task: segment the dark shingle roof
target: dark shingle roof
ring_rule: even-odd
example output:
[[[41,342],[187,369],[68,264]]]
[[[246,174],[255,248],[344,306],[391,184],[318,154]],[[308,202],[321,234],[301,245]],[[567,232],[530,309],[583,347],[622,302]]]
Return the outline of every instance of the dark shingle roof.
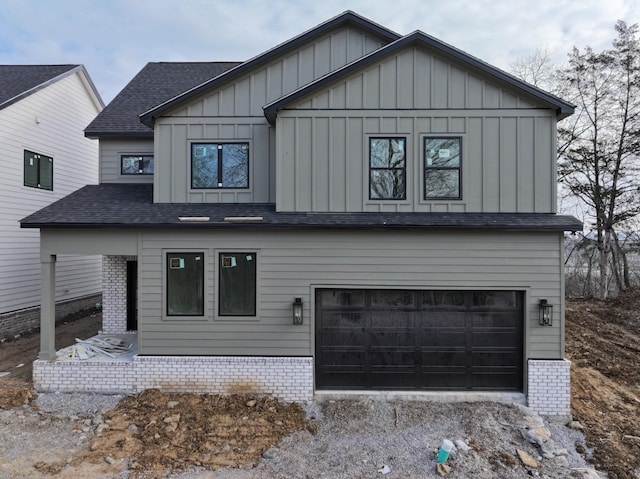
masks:
[[[85,136],[92,138],[133,136],[138,137],[153,137],[153,130],[140,122],[139,115],[147,110],[172,98],[179,94],[215,77],[239,64],[238,62],[150,62],[142,69],[85,129]]]
[[[0,109],[4,108],[50,84],[66,74],[70,74],[83,67],[80,65],[66,64],[64,65],[0,65]]]
[[[575,217],[551,214],[495,213],[288,213],[276,212],[274,204],[251,204],[153,203],[153,184],[103,184],[86,186],[20,221],[22,227],[31,228],[175,228],[184,229],[193,228],[206,229],[255,228],[270,229],[285,228],[308,229],[399,229],[464,230],[556,231],[576,231],[582,229],[582,225]],[[211,217],[209,222],[180,222],[180,217]],[[262,217],[262,221],[224,221],[228,217]]]

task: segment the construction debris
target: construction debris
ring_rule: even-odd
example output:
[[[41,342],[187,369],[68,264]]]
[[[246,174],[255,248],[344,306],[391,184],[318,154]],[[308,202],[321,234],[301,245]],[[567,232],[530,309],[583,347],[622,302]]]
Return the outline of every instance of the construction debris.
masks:
[[[57,352],[57,360],[62,361],[69,361],[86,360],[96,356],[106,356],[110,358],[115,358],[131,349],[132,344],[128,344],[123,340],[114,336],[96,336],[86,340],[76,339],[76,344],[63,349]]]

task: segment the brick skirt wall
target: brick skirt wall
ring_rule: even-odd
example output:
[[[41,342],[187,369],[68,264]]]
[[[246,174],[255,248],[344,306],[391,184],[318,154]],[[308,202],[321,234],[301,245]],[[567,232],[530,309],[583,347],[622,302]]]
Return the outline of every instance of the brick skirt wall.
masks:
[[[33,372],[34,388],[39,392],[137,393],[147,389],[158,389],[168,392],[185,392],[219,394],[236,393],[249,393],[269,395],[288,401],[307,401],[313,399],[313,357],[231,357],[135,356],[132,362],[114,361],[63,361],[53,362],[38,360],[34,362]]]
[[[40,306],[36,307],[0,314],[0,338],[12,338],[16,335],[25,333],[40,328]],[[92,313],[96,311],[96,304],[102,303],[102,294],[95,294],[58,302],[56,304],[56,322],[59,323],[72,316]]]
[[[571,413],[570,394],[570,360],[528,360],[528,406],[541,415],[558,416],[569,417]]]

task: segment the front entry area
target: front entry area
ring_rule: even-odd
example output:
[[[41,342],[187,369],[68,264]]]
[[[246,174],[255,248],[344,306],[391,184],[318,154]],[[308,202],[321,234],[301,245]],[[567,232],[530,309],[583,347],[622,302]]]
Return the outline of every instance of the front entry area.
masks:
[[[523,357],[524,293],[516,291],[481,291],[318,289],[316,293],[315,352],[315,372],[316,390],[434,390],[523,391]]]

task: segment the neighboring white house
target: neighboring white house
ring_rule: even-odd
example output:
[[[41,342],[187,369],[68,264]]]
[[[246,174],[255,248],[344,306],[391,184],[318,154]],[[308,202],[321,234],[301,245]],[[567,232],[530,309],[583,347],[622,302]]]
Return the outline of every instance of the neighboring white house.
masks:
[[[98,183],[98,142],[84,137],[84,128],[105,106],[83,65],[0,65],[0,265],[0,337],[18,334],[39,325],[41,273],[39,231],[20,228],[19,220],[29,214],[41,209],[85,185]],[[101,256],[60,256],[58,265],[56,297],[58,318],[91,308],[101,300]]]

